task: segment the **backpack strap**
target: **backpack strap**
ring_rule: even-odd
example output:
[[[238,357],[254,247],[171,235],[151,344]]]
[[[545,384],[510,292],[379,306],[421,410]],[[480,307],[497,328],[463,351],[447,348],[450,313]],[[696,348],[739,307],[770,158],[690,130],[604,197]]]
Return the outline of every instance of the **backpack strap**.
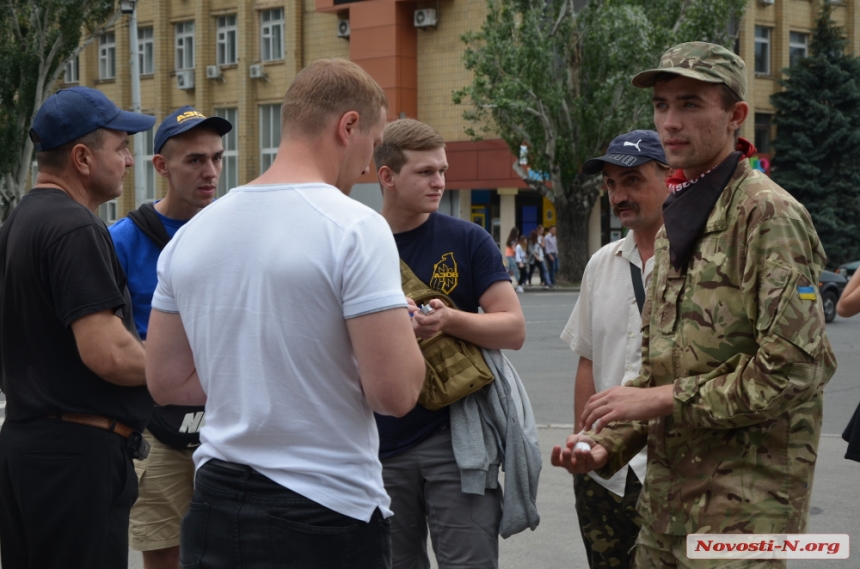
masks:
[[[642,274],[640,268],[632,262],[629,262],[630,266],[631,279],[638,308],[641,315],[645,301],[646,294],[644,288],[642,280]]]
[[[129,211],[128,216],[142,232],[146,235],[162,250],[171,239],[163,225],[153,205],[149,202],[142,204],[137,210]]]
[[[431,288],[420,279],[402,259],[400,259],[401,279],[402,288],[405,295],[417,303],[425,303],[434,298],[439,299],[450,307],[456,308],[455,304],[448,296],[441,292]]]

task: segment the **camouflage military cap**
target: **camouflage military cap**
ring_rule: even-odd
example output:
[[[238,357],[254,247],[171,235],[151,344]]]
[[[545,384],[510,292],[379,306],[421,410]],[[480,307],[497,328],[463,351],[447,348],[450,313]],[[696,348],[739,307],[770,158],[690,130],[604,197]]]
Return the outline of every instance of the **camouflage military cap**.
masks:
[[[741,58],[722,46],[704,42],[689,42],[674,46],[663,54],[658,68],[640,72],[631,80],[634,86],[642,88],[653,87],[658,76],[662,73],[675,74],[710,83],[724,83],[744,101],[746,93],[746,79],[745,64]]]

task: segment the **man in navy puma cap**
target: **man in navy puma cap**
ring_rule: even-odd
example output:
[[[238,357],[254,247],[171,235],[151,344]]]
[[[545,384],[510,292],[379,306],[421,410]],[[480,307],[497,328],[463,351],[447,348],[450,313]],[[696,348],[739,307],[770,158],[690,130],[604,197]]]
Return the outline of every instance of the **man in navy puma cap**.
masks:
[[[640,314],[646,288],[654,267],[654,245],[657,232],[663,224],[662,205],[668,195],[666,180],[669,170],[658,134],[654,131],[637,130],[616,137],[610,144],[605,155],[585,162],[583,172],[587,174],[602,173],[603,184],[614,212],[628,232],[625,238],[605,245],[590,258],[582,278],[580,295],[561,337],[578,357],[578,366],[575,376],[574,409],[575,423],[579,424],[589,397],[636,377],[641,367],[642,322]],[[641,518],[635,508],[645,477],[647,456],[644,450],[631,458],[628,464],[612,477],[607,479],[588,473],[574,474],[575,506],[590,569],[631,566],[631,550],[639,533]],[[559,445],[551,456],[553,465],[565,467]]]
[[[38,112],[29,133],[36,150],[38,172],[33,189],[28,192],[0,229],[0,368],[0,387],[7,397],[6,418],[0,431],[0,551],[3,568],[126,567],[128,558],[127,532],[130,508],[139,492],[132,457],[146,456],[149,447],[140,435],[154,406],[145,384],[144,351],[134,326],[125,275],[117,259],[107,227],[95,214],[99,205],[121,195],[123,178],[133,161],[128,149],[129,135],[152,128],[154,117],[123,111],[98,90],[78,87],[60,91],[47,99]]]

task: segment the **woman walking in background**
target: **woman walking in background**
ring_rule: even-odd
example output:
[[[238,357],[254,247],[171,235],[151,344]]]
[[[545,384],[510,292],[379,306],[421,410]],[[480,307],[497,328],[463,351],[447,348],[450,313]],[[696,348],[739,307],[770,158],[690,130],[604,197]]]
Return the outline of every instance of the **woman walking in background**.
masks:
[[[506,245],[505,252],[506,268],[509,275],[511,276],[512,282],[516,281],[518,278],[518,274],[516,256],[515,250],[518,242],[519,230],[517,227],[513,227],[505,244]]]
[[[531,284],[533,273],[537,267],[543,285],[547,286],[548,281],[547,279],[543,248],[540,242],[538,230],[533,230],[530,234],[528,240],[528,251],[530,268],[528,272],[527,283]]]
[[[528,255],[527,251],[528,247],[528,240],[523,236],[521,236],[515,248],[515,259],[519,272],[519,280],[516,292],[523,292],[523,285],[526,281],[528,273]]]

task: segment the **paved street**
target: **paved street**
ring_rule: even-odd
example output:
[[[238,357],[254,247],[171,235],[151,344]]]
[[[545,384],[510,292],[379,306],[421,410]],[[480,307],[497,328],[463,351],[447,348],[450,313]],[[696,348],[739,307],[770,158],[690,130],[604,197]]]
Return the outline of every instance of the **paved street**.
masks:
[[[530,292],[520,295],[526,316],[528,331],[526,344],[522,350],[508,354],[526,384],[540,431],[544,468],[541,478],[538,507],[543,520],[537,530],[517,535],[501,542],[501,565],[502,569],[573,568],[586,567],[573,504],[571,478],[566,472],[548,465],[551,446],[562,442],[571,429],[573,381],[577,359],[559,337],[577,297],[575,292],[548,292]],[[824,430],[814,488],[811,533],[849,533],[852,539],[850,560],[789,562],[790,569],[860,568],[860,530],[857,526],[857,498],[860,494],[860,464],[843,459],[846,444],[839,437],[860,398],[860,349],[860,317],[848,320],[839,318],[829,326],[827,332],[836,352],[840,368],[826,388]],[[130,568],[143,568],[139,553],[130,551]]]

